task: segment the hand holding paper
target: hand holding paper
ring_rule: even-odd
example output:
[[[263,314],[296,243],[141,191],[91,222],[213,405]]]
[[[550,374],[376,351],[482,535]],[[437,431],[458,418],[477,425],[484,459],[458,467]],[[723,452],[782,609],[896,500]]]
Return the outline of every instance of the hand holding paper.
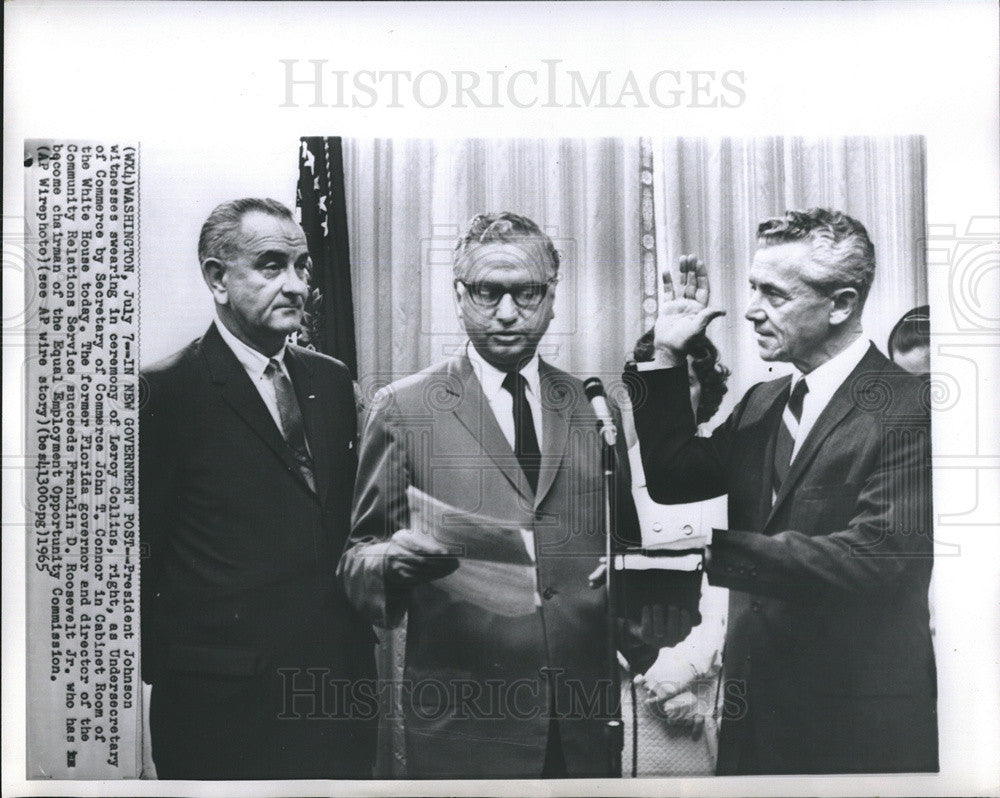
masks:
[[[529,533],[513,523],[459,510],[411,486],[407,490],[411,530],[404,530],[424,544],[426,550],[443,553],[449,564],[449,569],[430,578],[437,579],[434,587],[445,592],[452,601],[472,605],[488,612],[509,618],[534,614],[538,607],[537,580],[533,561],[534,545]]]
[[[410,586],[438,579],[455,571],[459,564],[457,558],[449,555],[448,551],[429,536],[419,534],[405,528],[399,530],[392,535],[387,554],[388,564],[387,579],[397,586]]]

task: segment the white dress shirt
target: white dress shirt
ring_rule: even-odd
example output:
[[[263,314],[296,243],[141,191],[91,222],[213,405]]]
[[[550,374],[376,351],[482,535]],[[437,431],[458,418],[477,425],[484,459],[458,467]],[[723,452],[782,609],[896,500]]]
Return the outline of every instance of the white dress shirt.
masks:
[[[836,392],[859,363],[869,349],[870,341],[862,336],[836,355],[806,375],[795,369],[793,373],[792,388],[805,376],[808,388],[804,398],[801,415],[791,457],[792,462],[818,418]]]
[[[270,358],[251,347],[236,337],[225,325],[221,319],[216,318],[214,323],[223,340],[227,344],[246,371],[251,381],[263,400],[278,429],[284,434],[273,381],[264,374],[270,359],[275,359],[286,376],[291,380],[284,362],[285,347],[283,343],[280,350]]]
[[[485,395],[502,432],[513,450],[515,446],[515,428],[513,414],[513,397],[502,385],[506,374],[484,360],[471,342],[467,346],[468,356]],[[531,409],[533,423],[540,450],[543,449],[543,432],[540,398],[539,358],[537,351],[532,358],[520,371],[527,383],[526,398]]]

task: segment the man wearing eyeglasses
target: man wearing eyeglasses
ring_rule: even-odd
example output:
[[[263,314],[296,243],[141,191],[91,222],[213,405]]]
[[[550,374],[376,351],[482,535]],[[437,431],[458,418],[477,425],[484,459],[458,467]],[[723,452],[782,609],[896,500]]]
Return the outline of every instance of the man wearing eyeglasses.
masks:
[[[536,350],[552,319],[560,259],[551,240],[532,221],[512,213],[477,215],[457,244],[454,265],[454,301],[469,342],[454,358],[388,386],[376,396],[363,436],[350,539],[338,569],[351,600],[379,627],[405,633],[405,668],[400,696],[406,766],[386,775],[417,777],[562,777],[611,775],[604,725],[619,712],[619,683],[609,675],[604,592],[587,583],[604,550],[600,447],[595,432],[597,420],[579,381],[541,360]],[[436,581],[464,565],[432,537],[411,528],[405,491],[410,485],[455,508],[511,522],[525,531],[525,544],[537,572],[536,601],[530,612],[509,616],[454,599]],[[637,529],[626,479],[615,501],[621,535]],[[674,611],[664,632],[663,645],[675,643],[690,631],[690,619]],[[482,591],[503,589],[484,583]]]
[[[203,224],[198,250],[202,274],[215,302],[215,319],[204,335],[171,357],[142,371],[146,394],[140,413],[141,632],[143,680],[152,685],[150,720],[153,758],[160,779],[370,778],[375,732],[371,711],[337,701],[338,687],[374,678],[372,629],[349,604],[333,573],[348,532],[355,465],[356,412],[350,373],[339,361],[285,342],[301,325],[311,263],[305,235],[286,207],[272,200],[251,198],[222,203]]]

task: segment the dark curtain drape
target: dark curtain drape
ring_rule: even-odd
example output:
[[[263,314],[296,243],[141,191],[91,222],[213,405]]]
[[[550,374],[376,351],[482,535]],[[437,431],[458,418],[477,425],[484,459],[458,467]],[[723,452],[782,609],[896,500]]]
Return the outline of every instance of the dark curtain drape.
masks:
[[[310,342],[317,350],[343,361],[350,370],[353,378],[357,379],[357,360],[342,150],[340,137],[316,137],[300,138],[297,204],[314,265],[308,309],[310,317],[307,334]]]

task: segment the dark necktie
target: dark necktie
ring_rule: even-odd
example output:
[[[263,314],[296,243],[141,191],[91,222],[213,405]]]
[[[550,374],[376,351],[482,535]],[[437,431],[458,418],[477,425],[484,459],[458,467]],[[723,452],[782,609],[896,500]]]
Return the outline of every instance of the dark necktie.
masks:
[[[303,419],[293,387],[277,360],[271,358],[263,374],[273,383],[284,438],[295,459],[301,473],[311,489],[315,492],[316,488],[312,460],[307,448],[305,439]]]
[[[513,411],[515,434],[515,454],[533,492],[537,491],[538,478],[541,457],[531,409],[526,397],[527,381],[523,375],[518,372],[507,373],[501,386],[513,396]]]
[[[797,434],[802,412],[804,398],[808,391],[808,387],[805,378],[801,378],[791,392],[779,428],[775,448],[772,483],[774,492],[778,492],[789,470],[792,453]]]

